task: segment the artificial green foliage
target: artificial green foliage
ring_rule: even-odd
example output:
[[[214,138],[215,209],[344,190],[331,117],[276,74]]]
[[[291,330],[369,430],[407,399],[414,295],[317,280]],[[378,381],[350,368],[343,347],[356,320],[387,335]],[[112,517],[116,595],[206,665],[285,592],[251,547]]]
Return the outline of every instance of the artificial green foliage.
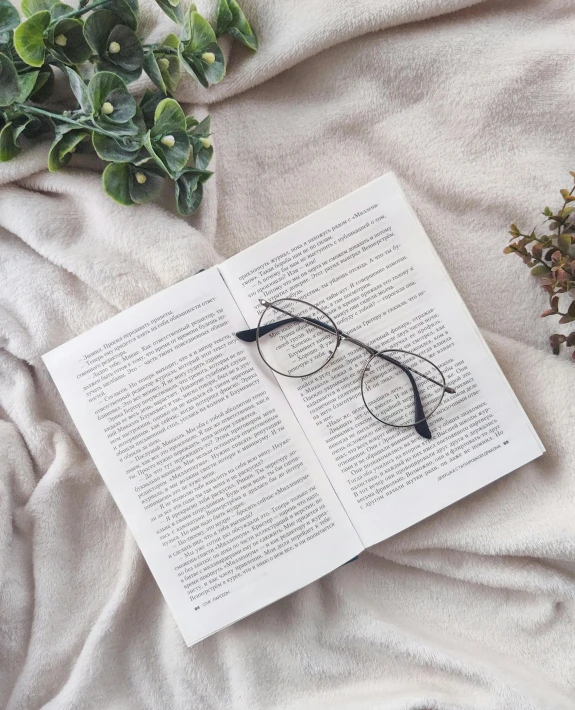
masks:
[[[184,215],[189,215],[194,213],[201,202],[203,195],[203,184],[213,173],[193,168],[186,168],[176,177],[176,199],[178,211]]]
[[[177,52],[179,45],[179,38],[174,34],[170,34],[158,46],[151,49],[144,55],[143,67],[145,72],[156,86],[165,94],[169,93],[173,95],[179,82],[181,67],[180,61]]]
[[[21,7],[23,13],[26,18],[28,18],[37,13],[45,10],[50,12],[54,5],[58,4],[58,0],[22,0]]]
[[[539,277],[543,288],[549,296],[549,308],[542,313],[540,317],[559,316],[559,324],[564,325],[575,322],[575,185],[571,190],[561,189],[560,193],[563,201],[561,208],[555,212],[548,207],[544,209],[543,213],[547,227],[546,234],[537,234],[535,230],[526,235],[513,223],[510,228],[511,242],[504,250],[505,253],[514,253],[520,256],[524,262],[530,269],[533,276]],[[554,354],[559,354],[562,343],[568,348],[575,347],[575,331],[568,333],[556,333],[550,336],[550,344]],[[575,180],[575,172],[570,172],[571,177]],[[575,348],[572,353],[572,359],[575,360]]]
[[[162,189],[163,177],[149,165],[136,165],[127,163],[109,164],[104,171],[103,178],[103,183],[106,193],[119,203],[126,206],[145,203],[156,199]]]
[[[144,139],[147,150],[157,163],[174,179],[180,171],[184,170],[190,155],[190,144],[186,130],[186,121],[184,113],[181,107],[174,99],[166,98],[158,104],[154,117],[154,124]]]
[[[8,106],[17,100],[20,95],[20,83],[16,69],[11,59],[4,54],[0,53],[0,106]]]
[[[210,116],[208,116],[200,122],[190,116],[186,118],[186,128],[193,153],[194,163],[195,167],[201,170],[205,170],[212,158],[213,154],[213,148],[210,136]]]
[[[48,161],[48,167],[51,172],[55,172],[65,166],[70,160],[77,147],[88,135],[88,131],[76,130],[73,129],[65,132],[58,131],[49,152]]]
[[[66,18],[52,23],[49,28],[44,37],[44,43],[46,47],[57,60],[66,65],[71,66],[79,65],[88,60],[91,54],[91,50],[84,36],[84,24],[80,19],[72,18]],[[50,17],[54,18],[53,13]]]
[[[17,10],[8,0],[0,0],[0,37],[2,37],[19,25],[20,21],[20,17]]]
[[[217,11],[216,35],[229,34],[250,49],[256,51],[258,47],[257,37],[236,0],[219,0]]]
[[[182,64],[186,71],[205,87],[220,82],[225,75],[226,68],[223,54],[216,40],[216,35],[210,24],[192,6],[185,15],[183,27],[180,35],[179,54]]]
[[[176,23],[181,24],[183,20],[184,14],[181,4],[180,0],[156,0],[157,3],[168,16]]]
[[[44,62],[45,54],[44,33],[47,31],[51,21],[50,11],[44,10],[34,14],[14,30],[14,45],[16,50],[22,61],[31,66],[36,67],[41,67]]]
[[[213,155],[209,115],[201,121],[185,114],[174,96],[183,69],[205,87],[223,80],[226,70],[225,60],[216,35],[228,34],[252,49],[257,49],[257,39],[236,0],[219,0],[216,31],[191,5],[185,15],[179,0],[155,0],[160,8],[181,27],[179,35],[171,33],[158,43],[146,45],[138,34],[138,0],[80,0],[77,8],[59,0],[21,0],[23,19],[9,0],[0,0],[0,161],[11,160],[19,154],[26,143],[51,134],[53,139],[48,156],[49,171],[61,170],[72,160],[76,151],[93,150],[99,158],[108,163],[103,172],[103,186],[106,193],[122,205],[142,204],[158,198],[166,179],[173,185],[175,204],[181,214],[190,216],[198,207],[203,197],[203,184],[212,174],[207,168]],[[70,104],[66,110],[55,104],[51,104],[55,66],[68,80]],[[141,76],[143,70],[156,88],[146,89],[138,104],[127,86]]]
[[[103,9],[95,12],[87,18],[85,25],[85,34],[89,45],[96,54],[95,60],[99,71],[108,71],[116,73],[128,83],[138,78],[142,71],[144,52],[141,43],[135,33],[129,26],[122,24],[122,18],[109,10]]]

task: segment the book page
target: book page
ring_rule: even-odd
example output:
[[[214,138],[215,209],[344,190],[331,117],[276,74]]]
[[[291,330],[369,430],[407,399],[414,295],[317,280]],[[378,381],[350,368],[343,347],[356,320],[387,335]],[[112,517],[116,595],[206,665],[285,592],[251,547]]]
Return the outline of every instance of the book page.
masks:
[[[252,328],[256,326],[262,309],[257,299],[299,298],[321,307],[343,331],[379,350],[394,348],[417,352],[437,365],[456,394],[446,394],[440,407],[429,420],[432,439],[421,438],[413,428],[393,428],[378,421],[366,410],[361,397],[360,374],[370,354],[344,339],[331,362],[317,373],[305,378],[276,377],[365,545],[387,538],[540,455],[544,449],[393,176],[388,174],[228,260],[220,269],[238,305]],[[246,351],[256,351],[254,343],[243,344]]]
[[[127,522],[174,615],[188,645],[311,582],[349,560],[363,547],[273,377],[232,334],[246,325],[216,268],[178,283],[43,356],[47,366],[92,457]]]

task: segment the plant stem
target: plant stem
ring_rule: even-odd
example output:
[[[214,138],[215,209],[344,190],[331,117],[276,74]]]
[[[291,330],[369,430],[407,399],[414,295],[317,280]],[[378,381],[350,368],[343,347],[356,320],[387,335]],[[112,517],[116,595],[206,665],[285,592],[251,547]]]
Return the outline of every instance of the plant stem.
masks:
[[[514,244],[509,244],[510,248],[514,250],[517,253],[523,256],[526,256],[537,261],[548,268],[551,269],[545,261],[532,254],[526,250],[522,250]]]
[[[75,18],[80,16],[99,7],[106,6],[111,4],[110,0],[96,0],[95,2],[87,6],[82,7],[78,9],[55,18],[59,21],[65,19]]]
[[[91,131],[105,136],[116,137],[115,135],[110,132],[93,125],[87,125],[77,120],[71,119],[65,116],[42,109],[41,108],[24,104],[14,104],[12,105],[19,109],[24,113],[35,115],[48,117],[56,121],[68,124],[80,129]]]
[[[30,106],[25,104],[14,104],[14,108],[15,107],[21,110],[25,113],[28,113],[34,115],[45,116],[59,121],[65,123],[76,126],[81,126],[78,121],[71,119],[60,114],[57,114],[34,106]]]

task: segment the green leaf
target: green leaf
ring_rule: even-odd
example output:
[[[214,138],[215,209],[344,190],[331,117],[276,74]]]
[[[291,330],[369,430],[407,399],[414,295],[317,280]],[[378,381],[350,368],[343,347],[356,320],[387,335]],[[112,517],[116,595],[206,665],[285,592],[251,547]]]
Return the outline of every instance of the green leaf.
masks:
[[[180,41],[177,35],[170,33],[166,37],[159,46],[159,49],[166,47],[177,50],[179,46]]]
[[[159,6],[174,22],[178,24],[182,24],[184,15],[180,0],[155,0]]]
[[[185,133],[186,127],[185,116],[181,107],[175,99],[167,98],[160,102],[155,110],[154,119],[154,128],[161,132],[175,128],[183,130]]]
[[[86,114],[90,114],[92,111],[92,107],[87,86],[80,74],[70,67],[64,66],[63,69],[68,79],[72,91],[80,107]]]
[[[550,273],[550,268],[542,264],[537,265],[531,269],[531,274],[535,276],[544,276]]]
[[[20,22],[20,18],[17,9],[7,0],[0,0],[0,34],[6,33],[18,26]]]
[[[187,116],[186,117],[186,129],[189,135],[190,134],[194,131],[192,130],[198,126],[199,126],[199,122],[191,115]]]
[[[122,163],[133,161],[137,158],[139,152],[142,146],[143,141],[139,136],[129,137],[130,136],[114,138],[96,133],[92,134],[92,142],[95,150],[100,158],[109,162]]]
[[[186,50],[190,53],[203,52],[208,45],[216,42],[216,36],[210,24],[196,11],[189,9],[185,16],[180,40],[186,45]]]
[[[103,104],[111,92],[118,89],[123,89],[127,92],[126,86],[122,79],[115,74],[108,72],[103,72],[95,74],[88,84],[88,93],[94,114],[99,114]]]
[[[89,15],[85,22],[84,31],[85,37],[92,50],[100,56],[106,56],[108,45],[108,38],[113,29],[120,23],[120,18],[116,15],[108,10],[104,9],[100,9]]]
[[[43,11],[50,11],[53,6],[58,3],[58,0],[22,0],[21,7],[24,15],[28,18],[37,13]]]
[[[210,116],[208,115],[199,123],[192,117],[186,117],[187,130],[193,153],[195,167],[199,169],[204,170],[209,164],[213,156],[214,149],[212,145],[206,146],[204,140],[210,137]]]
[[[154,117],[156,109],[159,104],[163,99],[167,98],[161,90],[152,91],[147,88],[140,102],[140,107],[145,124],[147,128],[151,128],[154,123]]]
[[[137,128],[137,134],[132,136],[123,136],[119,135],[114,137],[93,133],[92,138],[93,145],[96,152],[101,159],[111,162],[130,162],[135,161],[143,145],[144,135],[146,128],[140,107],[138,107],[134,119],[134,123]]]
[[[48,157],[48,167],[51,172],[55,172],[65,166],[70,160],[79,143],[83,141],[89,134],[87,131],[77,130],[71,130],[62,135],[58,133],[50,149]]]
[[[177,89],[181,73],[181,66],[179,58],[177,55],[170,55],[166,57],[160,57],[160,60],[167,60],[167,65],[161,61],[159,63],[161,74],[167,89],[170,93],[174,93]]]
[[[92,109],[95,116],[101,115],[102,107],[112,92],[117,96],[119,92],[127,96],[126,101],[133,100],[127,89],[126,85],[122,79],[114,73],[108,72],[99,72],[90,81],[88,85],[88,94]]]
[[[51,25],[46,38],[46,44],[54,56],[65,64],[72,65],[80,64],[86,61],[91,55],[91,50],[84,36],[84,23],[78,19],[71,18],[60,20]],[[65,42],[64,46],[59,45],[59,41]]]
[[[560,250],[564,252],[568,252],[569,248],[571,245],[571,235],[564,233],[558,236],[558,246]]]
[[[167,98],[160,102],[155,110],[154,125],[146,135],[144,142],[147,149],[156,162],[168,172],[172,178],[184,168],[189,158],[190,150],[190,145],[186,130],[185,116],[181,107],[174,99]],[[173,141],[173,145],[166,145],[166,139]]]
[[[104,191],[113,199],[120,204],[127,206],[133,205],[135,201],[131,200],[129,180],[130,179],[128,163],[111,163],[105,168],[102,178]]]
[[[20,83],[20,91],[16,100],[18,104],[26,101],[35,88],[40,72],[38,70],[20,74],[18,78]],[[0,94],[2,90],[2,86],[1,71],[0,74]]]
[[[154,52],[150,51],[144,54],[143,67],[145,72],[154,84],[165,93],[168,91]]]
[[[107,101],[115,108],[111,114],[106,115],[106,119],[112,123],[121,124],[125,123],[134,117],[137,107],[135,100],[124,88],[112,90],[107,97]]]
[[[15,29],[14,34],[14,45],[17,52],[23,61],[32,66],[37,67],[41,67],[44,62],[45,51],[44,40],[44,32],[48,28],[50,21],[50,13],[45,10],[36,13]]]
[[[158,50],[148,52],[144,57],[144,70],[156,86],[165,94],[172,93],[176,90],[180,75],[180,62],[177,56],[162,54],[160,47]]]
[[[185,70],[190,74],[206,88],[211,84],[219,83],[225,75],[226,70],[224,57],[220,47],[216,42],[205,46],[201,52],[189,52],[186,46],[180,45],[179,51],[179,55]],[[206,61],[205,56],[213,55],[213,62]]]
[[[14,129],[13,127],[14,139],[17,145],[19,145],[19,136],[24,132],[28,125],[34,121],[34,119],[24,116],[18,116],[13,123]]]
[[[140,41],[131,29],[122,25],[118,25],[113,29],[108,37],[108,44],[106,54],[107,60],[121,69],[131,72],[137,71],[141,72],[143,60],[143,50]],[[116,53],[110,53],[109,48],[112,42],[117,43],[120,47],[120,51]]]
[[[188,133],[192,133],[197,136],[201,136],[206,139],[211,133],[211,117],[207,116],[198,123],[193,116],[186,116],[186,125],[188,129]],[[188,118],[191,118],[192,120],[188,126]],[[194,123],[194,125],[190,124]]]
[[[108,6],[109,10],[116,14],[121,20],[122,24],[134,31],[137,30],[139,9],[138,6],[138,0],[110,0],[111,4]]]
[[[181,46],[178,53],[183,68],[203,86],[207,88],[209,84],[204,72],[200,61],[193,55],[184,52]]]
[[[129,194],[132,201],[137,204],[142,204],[147,203],[157,198],[161,191],[163,186],[163,176],[158,175],[158,170],[149,168],[144,165],[140,166],[128,165],[129,183]]]
[[[257,37],[236,0],[219,0],[217,12],[216,31],[216,35],[229,34],[243,44],[255,52],[258,47],[258,42]]]
[[[16,138],[14,134],[14,129],[13,124],[9,122],[0,130],[0,162],[7,162],[19,154],[20,149],[16,142]]]
[[[144,53],[140,42],[132,29],[124,25],[118,15],[108,10],[98,10],[89,16],[86,21],[84,33],[89,44],[98,55],[98,70],[114,72],[123,78],[128,83],[139,78],[142,69]],[[113,41],[121,48],[116,52],[110,52],[110,46]]]
[[[186,168],[177,178],[175,182],[175,193],[178,212],[183,215],[188,216],[194,213],[200,205],[203,195],[203,183],[211,177],[212,173],[208,171],[204,171],[191,168]]]
[[[191,135],[190,140],[192,147],[194,159],[194,164],[196,168],[203,170],[210,164],[214,151],[213,146],[205,147],[197,137]]]
[[[161,191],[163,183],[163,179],[157,170],[153,166],[141,165],[136,166],[129,163],[109,164],[104,171],[103,178],[104,189],[108,195],[118,202],[123,205],[141,204],[149,202],[155,199]]]
[[[180,38],[181,42],[178,48],[178,53],[185,70],[193,76],[205,87],[217,83],[222,80],[225,74],[225,62],[223,54],[216,40],[215,33],[207,21],[198,13],[191,8],[186,14]]]
[[[11,59],[3,53],[0,53],[0,106],[8,106],[18,100],[19,96],[21,92],[19,78],[15,67]]]
[[[206,46],[204,53],[199,58],[206,78],[209,85],[218,83],[224,78],[226,71],[225,59],[221,49],[217,43],[214,43]],[[213,63],[209,63],[204,58],[204,54],[214,54],[214,59]]]
[[[216,15],[216,25],[215,34],[218,36],[226,32],[233,22],[233,16],[227,0],[219,0]]]
[[[203,184],[197,183],[195,188],[190,192],[185,175],[175,182],[175,192],[177,211],[184,216],[189,216],[195,212],[200,205],[203,198]]]
[[[45,64],[40,70],[33,90],[29,98],[34,100],[36,102],[42,102],[51,96],[53,87],[55,82],[54,75],[52,68],[50,65]]]
[[[57,19],[75,10],[73,7],[64,3],[56,1],[51,7],[45,9],[49,9],[51,16],[52,20]]]

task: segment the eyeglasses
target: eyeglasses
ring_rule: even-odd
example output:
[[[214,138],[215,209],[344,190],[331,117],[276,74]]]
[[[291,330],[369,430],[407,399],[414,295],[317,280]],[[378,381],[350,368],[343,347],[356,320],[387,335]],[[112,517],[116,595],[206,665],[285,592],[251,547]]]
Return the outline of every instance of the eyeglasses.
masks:
[[[447,386],[443,373],[433,362],[415,353],[399,349],[380,350],[353,337],[339,328],[328,314],[316,306],[297,298],[284,298],[271,302],[260,298],[260,303],[264,308],[256,328],[237,332],[236,337],[245,342],[256,342],[259,353],[266,365],[277,374],[293,378],[308,377],[320,371],[333,359],[340,344],[345,340],[367,351],[369,358],[361,371],[360,388],[364,405],[374,418],[386,425],[398,428],[412,427],[424,438],[431,439],[431,434],[427,420],[442,403],[445,393],[455,394],[455,390]]]

